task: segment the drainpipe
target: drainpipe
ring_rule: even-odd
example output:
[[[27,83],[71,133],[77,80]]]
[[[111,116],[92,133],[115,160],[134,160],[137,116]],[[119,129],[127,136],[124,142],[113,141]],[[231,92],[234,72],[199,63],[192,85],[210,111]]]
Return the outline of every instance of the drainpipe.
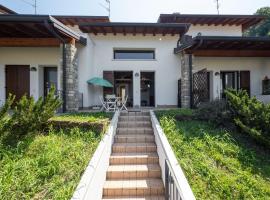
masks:
[[[193,81],[192,66],[192,54],[187,55],[189,56],[189,71],[190,85],[190,108],[194,107],[193,106]]]
[[[49,20],[45,20],[44,23],[46,28],[57,38],[61,41],[62,45],[62,59],[63,75],[63,91],[62,95],[63,101],[63,111],[65,114],[66,110],[66,42],[60,35],[56,33],[54,29],[49,22]]]

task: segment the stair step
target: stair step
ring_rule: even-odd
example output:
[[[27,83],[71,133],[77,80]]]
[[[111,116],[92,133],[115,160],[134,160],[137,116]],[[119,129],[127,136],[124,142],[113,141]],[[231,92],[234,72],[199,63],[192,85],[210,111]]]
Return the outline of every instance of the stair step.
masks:
[[[146,142],[154,142],[155,140],[154,135],[138,135],[134,134],[134,135],[129,134],[127,135],[116,135],[114,141],[118,143],[133,143],[137,142],[141,143]]]
[[[157,151],[156,144],[154,143],[114,143],[112,149],[113,149],[113,153],[117,153],[132,152],[155,152]]]
[[[161,170],[159,165],[157,164],[142,164],[140,165],[112,165],[108,167],[107,174],[107,179],[137,179],[156,178],[161,178]]]
[[[111,165],[120,164],[157,164],[159,163],[159,159],[157,153],[113,153],[110,157],[110,163]]]
[[[149,121],[119,121],[117,125],[117,127],[122,128],[133,128],[144,127],[151,128],[152,126],[151,122]]]
[[[150,116],[119,116],[119,121],[149,121],[150,123],[151,119]]]
[[[140,127],[139,129],[139,127],[135,128],[129,128],[131,127],[127,128],[119,127],[117,129],[117,134],[125,134],[123,135],[130,134],[139,134],[137,135],[146,134],[153,134],[153,129],[149,127],[147,128]]]
[[[159,179],[144,179],[142,180],[110,180],[105,182],[103,189],[103,195],[106,196],[137,196],[164,195],[164,189],[163,182]]]
[[[108,197],[103,197],[102,200],[165,200],[165,197],[163,196],[106,196]]]
[[[150,112],[122,112],[121,111],[120,116],[150,116]]]

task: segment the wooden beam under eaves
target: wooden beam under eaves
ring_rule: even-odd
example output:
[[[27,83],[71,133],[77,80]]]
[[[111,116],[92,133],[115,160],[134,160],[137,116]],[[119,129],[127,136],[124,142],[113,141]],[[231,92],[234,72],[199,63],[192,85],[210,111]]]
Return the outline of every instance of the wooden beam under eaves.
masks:
[[[60,42],[58,39],[54,38],[0,38],[0,47],[58,47],[60,46]],[[68,41],[66,42],[71,42],[69,41]]]

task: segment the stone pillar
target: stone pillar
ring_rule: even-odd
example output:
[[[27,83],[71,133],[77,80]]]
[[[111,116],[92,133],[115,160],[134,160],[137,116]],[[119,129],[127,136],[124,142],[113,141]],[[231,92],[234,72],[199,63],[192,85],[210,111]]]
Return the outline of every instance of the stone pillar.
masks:
[[[71,112],[78,111],[79,106],[79,102],[78,83],[78,63],[77,48],[76,48],[74,43],[68,43],[70,44],[66,44],[66,77],[62,77],[65,78],[66,78],[66,88],[65,86],[66,92],[66,110],[67,112]]]
[[[182,52],[181,55],[181,107],[184,108],[190,108],[191,103],[190,88],[191,90],[190,79],[190,58],[191,56]]]

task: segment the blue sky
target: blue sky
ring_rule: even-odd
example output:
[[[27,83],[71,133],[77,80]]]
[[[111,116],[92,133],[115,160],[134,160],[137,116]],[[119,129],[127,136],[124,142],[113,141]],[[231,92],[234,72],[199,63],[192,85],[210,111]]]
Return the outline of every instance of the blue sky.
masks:
[[[215,0],[111,0],[111,21],[136,22],[155,22],[157,19],[160,13],[168,13],[179,12],[183,14],[217,14]],[[102,2],[105,6],[105,0],[37,0],[38,9],[37,10],[38,14],[47,14],[70,15],[108,15],[107,11],[98,4]],[[252,14],[260,7],[270,6],[270,0],[220,0],[220,14]],[[0,4],[1,4],[14,10],[19,13],[30,14],[34,14],[34,8],[23,1],[33,2],[33,0],[0,0]]]

